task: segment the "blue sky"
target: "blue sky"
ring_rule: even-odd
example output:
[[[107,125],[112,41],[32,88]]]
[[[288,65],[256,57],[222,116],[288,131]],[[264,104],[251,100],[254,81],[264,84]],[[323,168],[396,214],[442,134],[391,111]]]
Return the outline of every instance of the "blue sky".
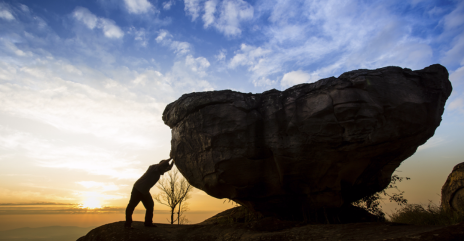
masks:
[[[321,1],[165,0],[100,0],[94,1],[72,0],[0,1],[0,202],[82,202],[96,200],[105,205],[125,205],[132,184],[145,170],[148,165],[168,157],[170,146],[170,130],[160,119],[165,106],[185,93],[199,91],[229,89],[245,92],[259,93],[272,88],[283,90],[296,84],[315,81],[351,70],[363,68],[372,69],[391,65],[420,70],[436,62],[447,67],[454,90],[447,104],[442,124],[433,138],[423,146],[402,168],[404,174],[413,178],[407,191],[422,190],[415,200],[437,199],[436,195],[452,167],[464,159],[460,144],[463,140],[464,94],[464,1],[407,0],[371,1]],[[193,198],[191,209],[221,209],[220,205],[205,207]],[[209,200],[207,196],[197,190],[196,200]],[[432,188],[421,189],[427,180],[434,183]]]

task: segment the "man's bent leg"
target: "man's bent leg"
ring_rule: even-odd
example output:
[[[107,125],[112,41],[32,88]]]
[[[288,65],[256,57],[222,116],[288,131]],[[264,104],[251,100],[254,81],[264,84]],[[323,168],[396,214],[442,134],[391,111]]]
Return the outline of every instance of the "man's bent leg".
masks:
[[[143,193],[143,195],[142,200],[141,198],[142,203],[146,209],[145,222],[145,226],[155,226],[151,223],[153,222],[153,218],[154,204],[151,194],[149,192],[147,193]]]
[[[142,193],[134,188],[133,189],[131,193],[131,197],[129,202],[127,206],[125,214],[126,214],[126,218],[125,227],[131,227],[132,221],[132,215],[135,209],[138,204],[142,199]]]

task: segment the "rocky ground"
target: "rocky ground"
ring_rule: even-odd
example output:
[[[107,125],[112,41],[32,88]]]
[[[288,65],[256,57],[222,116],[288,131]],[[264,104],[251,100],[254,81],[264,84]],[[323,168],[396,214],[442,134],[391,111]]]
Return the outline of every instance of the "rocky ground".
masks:
[[[453,240],[460,241],[464,240],[464,223],[448,226],[429,226],[409,225],[394,223],[382,222],[339,224],[309,224],[303,225],[290,222],[285,222],[270,218],[266,218],[259,221],[248,223],[226,223],[214,222],[214,220],[193,225],[180,225],[158,224],[156,228],[145,228],[142,222],[133,222],[134,229],[128,230],[123,227],[124,221],[107,224],[92,230],[85,236],[77,240],[80,241],[151,241],[186,240],[190,241],[209,240],[227,241],[238,240],[247,241],[256,240],[387,240],[391,241],[422,240],[438,240],[442,241]]]

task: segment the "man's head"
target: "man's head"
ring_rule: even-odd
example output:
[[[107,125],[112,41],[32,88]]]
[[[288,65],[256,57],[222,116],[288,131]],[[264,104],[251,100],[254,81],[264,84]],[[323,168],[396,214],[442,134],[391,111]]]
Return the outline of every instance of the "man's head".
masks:
[[[161,174],[162,174],[170,170],[171,170],[172,167],[174,163],[174,160],[170,165],[169,163],[171,159],[172,161],[172,158],[168,158],[170,159],[162,160],[160,161],[158,165],[159,165],[158,169],[160,173]]]

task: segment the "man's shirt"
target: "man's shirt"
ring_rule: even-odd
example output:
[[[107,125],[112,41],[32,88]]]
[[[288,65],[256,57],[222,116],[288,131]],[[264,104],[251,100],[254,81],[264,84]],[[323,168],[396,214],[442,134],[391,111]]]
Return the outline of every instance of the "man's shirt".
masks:
[[[151,188],[155,185],[160,178],[160,175],[158,169],[158,164],[156,164],[149,166],[149,167],[145,173],[135,182],[134,187],[135,188],[139,191],[143,193],[148,193]]]

